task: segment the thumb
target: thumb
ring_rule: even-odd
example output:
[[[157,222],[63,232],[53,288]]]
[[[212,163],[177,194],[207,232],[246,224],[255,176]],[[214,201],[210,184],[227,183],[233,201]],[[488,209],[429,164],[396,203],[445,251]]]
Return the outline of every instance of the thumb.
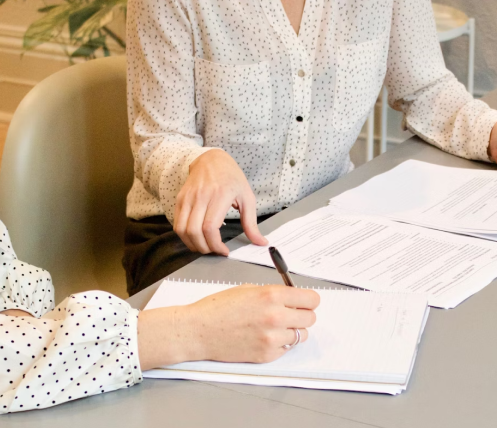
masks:
[[[254,195],[250,194],[243,199],[239,205],[240,216],[241,220],[241,224],[244,232],[248,238],[253,244],[263,246],[267,245],[268,241],[260,232],[257,225],[256,204]]]

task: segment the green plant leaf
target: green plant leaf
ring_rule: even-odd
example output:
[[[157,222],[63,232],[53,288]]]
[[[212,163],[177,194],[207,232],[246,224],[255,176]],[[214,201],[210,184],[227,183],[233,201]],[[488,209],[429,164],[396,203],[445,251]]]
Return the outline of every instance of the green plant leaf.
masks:
[[[108,48],[106,43],[105,42],[103,46],[102,46],[105,58],[106,57],[107,57],[111,55],[109,48]]]
[[[94,54],[95,51],[100,48],[105,46],[106,36],[100,36],[96,38],[91,39],[82,45],[75,51],[71,54],[71,58],[80,57],[85,57],[87,58]]]
[[[0,7],[5,1],[7,0],[0,0]]]
[[[80,27],[72,36],[75,39],[80,39],[91,38],[95,32],[101,29],[108,24],[114,19],[114,13],[115,5],[107,5],[104,6],[85,21]]]
[[[53,9],[57,7],[59,5],[51,5],[49,6],[43,7],[37,10],[40,13],[44,13],[48,12]]]
[[[51,9],[42,17],[32,23],[28,28],[23,39],[23,47],[27,50],[32,49],[41,44],[49,41],[56,37],[62,30],[67,21],[69,16],[74,8],[74,5],[70,3],[63,3]]]
[[[68,19],[70,37],[73,38],[75,33],[96,13],[100,10],[100,6],[93,4],[84,7],[75,11],[71,13]]]

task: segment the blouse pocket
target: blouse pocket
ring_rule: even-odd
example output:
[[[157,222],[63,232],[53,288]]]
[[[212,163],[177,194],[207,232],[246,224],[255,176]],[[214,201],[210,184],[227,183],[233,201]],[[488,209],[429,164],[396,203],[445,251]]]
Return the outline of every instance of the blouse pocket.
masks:
[[[333,112],[333,126],[340,132],[348,132],[357,126],[361,126],[375,103],[381,89],[386,74],[389,42],[389,30],[375,39],[360,44],[338,45],[336,49],[337,57],[336,77]]]
[[[234,144],[261,144],[267,142],[272,120],[272,95],[269,62],[263,62],[247,65],[227,65],[212,62],[195,57],[195,71],[196,101],[198,113],[197,122],[198,130],[203,137],[206,146],[222,146]]]

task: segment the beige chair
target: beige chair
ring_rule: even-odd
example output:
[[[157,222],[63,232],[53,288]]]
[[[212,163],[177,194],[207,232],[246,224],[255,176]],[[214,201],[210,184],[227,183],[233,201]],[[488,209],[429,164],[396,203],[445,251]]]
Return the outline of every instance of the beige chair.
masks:
[[[125,221],[125,198],[133,179],[133,164],[129,145],[126,106],[126,65],[124,56],[94,60],[67,68],[42,81],[27,95],[18,108],[9,127],[0,173],[0,218],[9,229],[15,250],[21,260],[45,268],[52,274],[58,302],[70,293],[92,289],[106,290],[122,297],[127,296],[124,271],[121,265]]]

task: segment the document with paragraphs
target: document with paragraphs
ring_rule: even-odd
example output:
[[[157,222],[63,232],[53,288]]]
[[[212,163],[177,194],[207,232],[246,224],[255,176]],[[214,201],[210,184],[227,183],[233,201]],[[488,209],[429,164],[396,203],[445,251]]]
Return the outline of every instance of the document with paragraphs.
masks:
[[[418,344],[428,316],[427,298],[423,295],[400,293],[377,293],[360,291],[317,289],[322,301],[316,311],[317,320],[315,325],[309,329],[309,338],[276,361],[264,364],[230,363],[207,361],[182,363],[145,372],[144,377],[200,380],[261,385],[286,386],[321,389],[332,389],[397,394],[405,390],[414,364]],[[145,308],[152,309],[160,307],[189,304],[234,285],[165,280]]]
[[[266,236],[270,246],[275,246],[281,252],[291,271],[298,274],[374,291],[405,292],[427,294],[429,305],[442,308],[453,308],[491,282],[497,275],[497,243],[393,221],[385,218],[347,212],[332,206],[327,206],[285,224]],[[229,259],[274,267],[266,247],[249,245],[230,252]]]
[[[381,216],[394,220],[451,232],[470,235],[497,241],[497,171],[446,167],[413,160],[409,160],[389,171],[372,178],[363,184],[331,199],[330,205],[353,212]]]

